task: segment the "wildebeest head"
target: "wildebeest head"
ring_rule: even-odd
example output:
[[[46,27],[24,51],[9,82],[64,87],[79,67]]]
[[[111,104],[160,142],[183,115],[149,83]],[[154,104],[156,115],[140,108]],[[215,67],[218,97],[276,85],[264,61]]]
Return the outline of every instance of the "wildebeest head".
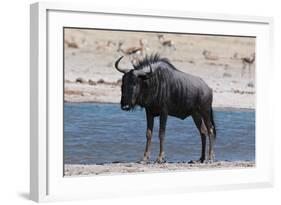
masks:
[[[125,56],[122,56],[117,60],[115,64],[115,68],[120,72],[124,73],[124,74],[122,78],[122,82],[121,93],[122,91],[121,98],[121,109],[127,111],[128,111],[134,108],[136,104],[137,98],[139,96],[141,88],[141,83],[152,76],[152,70],[151,65],[148,66],[141,69],[137,69],[133,68],[129,69],[120,68],[119,64],[120,60]]]

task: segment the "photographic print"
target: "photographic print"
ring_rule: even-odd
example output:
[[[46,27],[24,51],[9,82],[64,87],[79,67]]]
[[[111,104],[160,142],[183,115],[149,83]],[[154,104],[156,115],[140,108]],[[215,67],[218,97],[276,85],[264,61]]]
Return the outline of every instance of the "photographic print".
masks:
[[[63,32],[64,46],[64,80],[63,137],[64,176],[74,176],[161,172],[187,170],[233,169],[255,167],[255,114],[256,84],[255,80],[256,42],[255,36],[228,36],[224,35],[177,33],[168,33],[153,31],[135,31],[76,28],[65,27]]]

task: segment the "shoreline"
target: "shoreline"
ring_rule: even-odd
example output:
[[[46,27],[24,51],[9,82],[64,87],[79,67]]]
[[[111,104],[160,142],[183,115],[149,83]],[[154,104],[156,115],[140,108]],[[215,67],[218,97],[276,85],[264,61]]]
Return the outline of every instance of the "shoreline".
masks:
[[[66,83],[65,81],[64,88],[64,102],[71,103],[95,103],[116,104],[120,103],[121,89],[119,84],[115,83],[110,83],[105,81],[102,83],[98,83],[94,85],[85,84],[81,83]],[[247,110],[247,109],[251,110],[255,110],[255,92],[245,89],[235,89],[231,88],[230,90],[219,91],[215,90],[214,91],[213,107],[222,110],[235,110],[240,109]],[[238,99],[240,100],[233,100]]]
[[[255,112],[256,109],[254,108],[235,107],[213,107],[213,110],[216,111],[221,111],[238,112]],[[64,103],[71,104],[102,104],[100,105],[104,104],[115,105],[120,105],[120,103],[114,102],[108,102],[92,101],[86,101],[76,102],[68,101],[64,101]],[[141,109],[139,106],[137,109]]]
[[[76,176],[99,175],[125,174],[138,173],[151,173],[177,171],[192,171],[216,169],[236,169],[255,168],[255,161],[218,161],[211,163],[186,163],[188,162],[170,163],[172,162],[158,164],[156,163],[152,163],[144,164],[132,162],[133,163],[111,163],[99,165],[97,164],[86,165],[78,164],[64,164],[64,176],[67,177]]]

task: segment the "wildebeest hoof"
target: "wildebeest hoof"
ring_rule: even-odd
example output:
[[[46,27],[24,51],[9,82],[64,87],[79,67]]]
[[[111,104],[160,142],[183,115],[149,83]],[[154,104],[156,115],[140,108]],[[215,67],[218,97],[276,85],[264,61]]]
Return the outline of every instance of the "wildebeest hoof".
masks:
[[[202,164],[206,162],[206,160],[205,159],[201,159],[201,158],[197,160],[191,160],[187,163],[190,164]]]
[[[159,163],[159,164],[167,162],[166,161],[164,157],[158,157],[155,162],[155,163]]]
[[[139,161],[138,162],[138,163],[143,164],[148,164],[149,162],[149,158],[144,158]]]
[[[203,163],[206,161],[204,160],[198,159],[200,160],[191,160],[187,163],[190,164],[198,164]]]
[[[205,163],[210,164],[212,164],[214,161],[214,159],[209,159],[205,161]]]
[[[137,162],[140,164],[148,164],[150,162],[147,160],[141,160]]]
[[[161,159],[156,159],[155,163],[162,164],[162,163],[166,163],[166,160],[163,159],[159,160]]]
[[[205,163],[207,161],[205,159],[201,159],[201,158],[195,162],[200,163]]]
[[[209,153],[208,160],[209,161],[207,162],[212,163],[215,161],[215,155],[213,151],[210,155]]]

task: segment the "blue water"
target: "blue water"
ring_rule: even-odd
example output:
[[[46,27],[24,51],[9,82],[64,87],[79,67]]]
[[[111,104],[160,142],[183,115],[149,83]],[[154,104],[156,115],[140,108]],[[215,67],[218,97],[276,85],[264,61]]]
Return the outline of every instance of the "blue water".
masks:
[[[146,130],[146,124],[145,111],[140,109],[133,112],[126,112],[121,110],[119,104],[74,103],[64,103],[64,163],[69,164],[98,164],[116,162],[136,162],[142,158],[145,146],[146,140],[145,134]],[[215,109],[214,113],[217,130],[217,137],[215,147],[216,160],[255,160],[255,112],[242,110],[228,111],[216,111]],[[182,120],[169,116],[166,131],[166,136],[164,149],[167,161],[172,162],[179,162],[199,159],[201,150],[201,142],[199,134],[191,117]],[[154,130],[152,142],[152,154],[151,159],[155,160],[158,154],[159,149],[158,130],[159,118],[156,118],[154,124]]]

